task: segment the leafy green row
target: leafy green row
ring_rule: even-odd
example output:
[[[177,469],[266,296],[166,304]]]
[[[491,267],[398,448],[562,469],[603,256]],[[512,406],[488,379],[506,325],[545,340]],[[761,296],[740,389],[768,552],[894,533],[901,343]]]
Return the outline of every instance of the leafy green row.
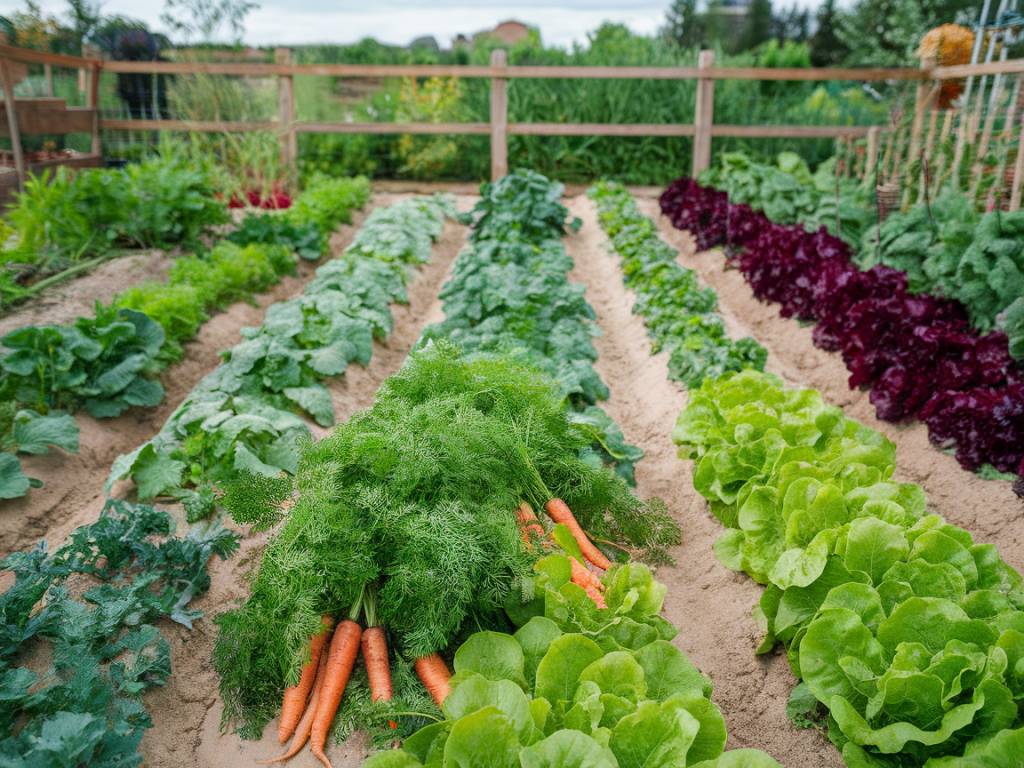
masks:
[[[13,233],[0,255],[0,309],[24,297],[29,292],[20,286],[25,279],[59,272],[81,261],[100,256],[118,247],[168,248],[180,245],[190,248],[201,247],[201,238],[214,227],[229,221],[224,203],[216,199],[213,178],[208,168],[199,167],[172,149],[144,162],[117,169],[87,169],[72,173],[65,168],[30,179],[7,215]]]
[[[599,608],[571,578],[570,555],[552,554],[538,561],[526,592],[533,599],[523,604],[519,595],[511,595],[506,608],[516,627],[514,634],[484,630],[469,636],[454,653],[451,692],[443,704],[443,719],[420,729],[404,741],[401,751],[381,751],[364,763],[365,768],[414,768],[433,765],[505,768],[638,768],[701,766],[705,768],[779,768],[779,764],[763,752],[748,749],[725,753],[726,725],[719,709],[710,699],[712,685],[670,641],[678,630],[659,615],[666,590],[643,564],[616,565],[603,576],[605,608]]]
[[[834,234],[855,243],[868,232],[876,217],[862,188],[852,180],[836,177],[835,158],[822,163],[813,174],[799,154],[787,151],[779,154],[774,165],[757,162],[742,152],[721,153],[718,164],[701,173],[699,183],[727,192],[731,202],[750,205],[776,223],[804,225],[811,232],[823,226]]]
[[[155,374],[182,355],[182,343],[194,337],[211,309],[254,295],[295,270],[294,246],[306,244],[307,256],[313,255],[308,227],[314,227],[316,242],[325,249],[327,235],[337,224],[350,221],[352,209],[365,203],[370,191],[366,179],[329,179],[318,176],[298,198],[306,201],[300,211],[316,210],[315,221],[307,225],[297,223],[300,215],[250,217],[231,237],[235,242],[222,242],[206,255],[177,258],[166,282],[147,282],[120,293],[108,308],[98,304],[94,316],[80,318],[72,325],[25,326],[0,338],[0,398],[16,405],[18,423],[36,422],[36,439],[26,440],[14,433],[14,413],[0,420],[0,498],[17,498],[39,482],[24,476],[15,452],[40,453],[38,438],[42,432],[50,445],[77,451],[77,424],[63,413],[84,408],[96,418],[116,417],[130,407],[155,407],[165,393]],[[249,220],[272,218],[282,223],[258,225]]]
[[[928,293],[958,300],[967,308],[972,325],[985,333],[997,327],[1009,335],[1011,354],[1018,359],[1024,357],[1024,212],[991,211],[980,215],[968,198],[957,190],[945,190],[930,206],[917,205],[904,212],[894,212],[880,226],[879,230],[866,233],[855,261],[864,270],[880,263],[906,273],[910,290],[916,293]]]
[[[640,213],[630,193],[620,184],[602,181],[587,192],[598,206],[600,222],[621,258],[625,282],[637,295],[632,312],[643,316],[655,353],[664,350],[670,354],[668,367],[670,377],[690,388],[699,386],[706,378],[716,378],[726,372],[747,369],[763,370],[768,353],[756,340],[746,337],[735,341],[730,338],[721,317],[716,312],[717,296],[711,288],[701,286],[694,271],[678,265],[676,251],[658,238],[656,224]]]
[[[132,479],[142,500],[170,494],[184,501],[193,520],[206,515],[213,506],[213,486],[244,470],[268,477],[296,470],[296,442],[310,437],[308,427],[299,414],[307,414],[324,427],[334,423],[333,401],[322,380],[342,374],[350,362],[369,363],[374,338],[382,339],[391,332],[390,303],[407,301],[405,286],[411,267],[429,260],[432,242],[440,233],[445,216],[453,212],[446,198],[418,198],[373,211],[343,255],[321,267],[301,296],[271,305],[261,326],[242,330],[243,341],[224,353],[224,362],[201,381],[153,439],[115,461],[106,488],[123,477]]]
[[[170,646],[154,624],[164,617],[190,628],[201,614],[187,605],[210,586],[207,564],[213,554],[225,559],[238,548],[237,537],[216,524],[178,538],[172,536],[174,524],[168,513],[148,506],[109,500],[97,522],[76,529],[61,548],[50,554],[44,542],[32,550],[10,554],[0,562],[0,569],[13,572],[15,581],[0,597],[0,761],[5,765],[50,768],[83,765],[126,768],[142,762],[136,751],[145,730],[153,724],[140,699],[147,689],[164,684],[171,670]],[[45,659],[45,666],[27,661]]]
[[[710,501],[712,511],[728,529],[714,547],[721,562],[767,585],[758,609],[768,631],[759,652],[767,652],[779,641],[787,647],[791,667],[829,712],[829,734],[854,768],[966,768],[1014,764],[1024,749],[1024,729],[1018,704],[1024,697],[1024,586],[1020,574],[1004,562],[992,544],[976,544],[968,532],[927,513],[924,491],[915,484],[894,482],[895,448],[890,441],[825,404],[815,390],[786,390],[775,376],[747,371],[703,383],[679,418],[674,434],[682,455],[695,458],[694,487]]]
[[[592,365],[598,356],[592,340],[599,333],[593,308],[585,300],[583,286],[567,281],[572,262],[559,238],[568,230],[578,229],[578,220],[567,223],[568,211],[560,202],[563,187],[532,171],[517,171],[494,183],[483,185],[481,199],[466,221],[472,225],[471,241],[455,261],[450,278],[440,292],[446,319],[425,329],[421,343],[446,337],[466,351],[492,351],[510,354],[547,372],[560,383],[574,421],[592,430],[595,448],[591,453],[593,460],[613,463],[623,478],[632,481],[634,463],[642,457],[641,449],[627,444],[620,429],[595,403],[609,396],[608,388]]]

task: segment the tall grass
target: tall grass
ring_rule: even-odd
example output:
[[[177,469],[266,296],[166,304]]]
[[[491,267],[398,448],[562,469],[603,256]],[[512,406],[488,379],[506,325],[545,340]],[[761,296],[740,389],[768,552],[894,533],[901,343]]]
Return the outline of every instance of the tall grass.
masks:
[[[443,81],[365,80],[296,76],[297,119],[323,121],[489,121],[490,81],[465,78],[456,85]],[[693,123],[696,89],[694,81],[515,79],[509,84],[509,118],[517,122],[565,122],[682,124]],[[485,179],[489,174],[488,138],[477,136],[431,137],[299,134],[300,161],[302,173],[361,174],[389,178]],[[718,124],[864,125],[886,123],[891,101],[910,97],[910,85],[882,86],[880,97],[848,83],[717,81],[714,120]],[[509,158],[511,166],[528,166],[567,182],[613,176],[629,183],[663,183],[690,169],[692,141],[685,138],[518,137],[510,137]],[[605,24],[589,36],[587,43],[568,49],[545,47],[533,36],[508,50],[511,64],[694,66],[698,51],[681,49],[658,38],[636,35],[620,25]],[[273,83],[218,77],[175,79],[173,107],[176,112],[199,119],[265,119],[275,111]],[[297,60],[304,63],[488,63],[493,44],[481,42],[469,50],[439,54],[425,49],[408,50],[367,41],[351,46],[306,46],[295,51]],[[213,152],[232,168],[255,163],[263,176],[273,175],[272,141],[234,137],[193,138],[194,146]],[[713,152],[743,150],[766,159],[784,149],[795,149],[813,166],[836,150],[831,140],[769,140],[715,139]],[[716,62],[726,66],[809,66],[806,48],[770,46],[755,53],[732,56],[717,52]]]

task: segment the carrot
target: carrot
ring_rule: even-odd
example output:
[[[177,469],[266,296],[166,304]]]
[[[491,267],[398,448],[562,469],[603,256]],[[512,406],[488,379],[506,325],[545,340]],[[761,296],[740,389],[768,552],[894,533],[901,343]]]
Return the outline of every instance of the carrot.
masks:
[[[602,592],[604,586],[596,575],[583,565],[574,557],[570,556],[569,559],[571,564],[572,574],[571,581],[581,587],[599,608],[607,608]]]
[[[322,630],[310,639],[310,659],[302,669],[298,684],[287,688],[284,693],[278,734],[279,742],[283,744],[291,736],[302,716],[319,667],[319,660],[333,625],[333,619],[328,616],[322,616]]]
[[[363,657],[367,672],[372,701],[392,701],[393,693],[386,636],[382,626],[371,626],[366,628],[362,635],[361,645]],[[389,724],[392,729],[397,728],[397,723],[389,720]]]
[[[268,760],[256,761],[260,765],[267,765],[285,761],[297,754],[308,741],[320,697],[320,693],[327,666],[328,654],[321,654],[318,670],[311,697],[303,715],[295,729],[291,744],[286,752],[279,756]]]
[[[323,751],[329,730],[336,714],[360,649],[361,626],[352,619],[347,619],[338,624],[330,645],[326,671],[315,716],[313,721],[310,740],[311,752],[328,768],[332,768],[331,763]]]
[[[442,706],[450,691],[449,681],[451,674],[438,652],[418,658],[415,662],[415,669],[421,681],[439,708]]]
[[[565,502],[560,499],[552,499],[547,502],[545,508],[548,514],[555,523],[566,525],[579,545],[580,549],[586,560],[595,566],[606,570],[611,567],[611,563],[608,559],[589,539]]]
[[[533,509],[528,503],[524,501],[520,505],[516,512],[516,517],[520,527],[522,537],[525,544],[529,547],[533,538],[546,536],[543,526],[539,522]]]

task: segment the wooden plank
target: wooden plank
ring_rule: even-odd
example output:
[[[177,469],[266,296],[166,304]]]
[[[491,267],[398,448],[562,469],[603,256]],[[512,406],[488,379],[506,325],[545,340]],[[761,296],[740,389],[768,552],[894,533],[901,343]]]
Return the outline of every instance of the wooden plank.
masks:
[[[712,135],[714,96],[714,80],[702,78],[697,81],[697,89],[695,103],[694,134],[691,175],[694,179],[710,166]],[[709,50],[701,50],[698,57],[698,69],[705,70],[713,66],[714,59],[714,52]]]
[[[491,79],[490,102],[490,121],[491,181],[497,181],[508,174],[508,125],[508,99],[507,95],[508,81],[505,77],[495,77]],[[506,50],[498,48],[491,52],[490,62],[492,67],[506,70],[507,56]]]
[[[0,43],[0,57],[28,64],[48,64],[59,67],[72,68],[89,67],[100,60],[93,58],[86,58],[45,52],[8,45]]]
[[[971,76],[975,76],[1020,73],[1024,72],[1024,59],[1013,59],[1004,61],[996,61],[984,63],[949,66],[937,66],[932,73],[936,79],[959,79]]]
[[[20,132],[22,135],[88,133],[92,131],[95,111],[84,107],[61,109],[36,109],[35,105],[27,106],[23,100],[17,100],[16,105]],[[0,123],[0,136],[9,136],[9,130],[4,123]],[[6,106],[0,106],[0,121],[6,121]]]
[[[514,66],[402,65],[302,64],[276,64],[217,62],[152,62],[106,61],[103,69],[117,73],[211,74],[256,77],[272,77],[282,75],[311,75],[345,77],[433,77],[563,79],[630,79],[687,80],[705,76],[709,79],[795,81],[855,81],[920,80],[922,76],[918,69],[906,68],[760,68],[756,67],[710,68],[705,72],[693,67]]]
[[[689,137],[694,135],[694,124],[632,124],[578,123],[546,123],[530,122],[528,123],[510,123],[508,129],[509,135],[558,136],[660,137]]]
[[[281,162],[289,176],[293,181],[297,179],[297,161],[298,157],[297,138],[295,127],[295,98],[293,77],[289,75],[281,75],[277,77],[279,137]],[[275,49],[275,62],[282,64],[292,64],[292,53],[290,49],[284,47]]]
[[[44,74],[46,89],[46,93],[48,97],[53,97],[53,77],[52,66],[49,62],[44,65]]]
[[[508,123],[508,135],[555,136],[664,137],[687,137],[695,135],[695,126],[690,124],[615,124],[593,123]],[[296,121],[294,126],[297,133],[378,134],[416,134],[491,135],[490,123],[476,122],[442,123],[339,123],[308,121]],[[818,139],[867,136],[872,128],[865,126],[772,126],[712,125],[711,134],[717,137]],[[278,130],[278,122],[245,122],[160,120],[100,119],[100,128],[107,130],[168,130],[206,132],[236,132]]]
[[[480,122],[438,123],[340,123],[305,121],[297,121],[295,127],[298,133],[372,134],[377,135],[402,134],[432,135],[441,134],[466,135],[491,135],[490,123]],[[142,121],[118,121],[127,122],[134,124]]]
[[[7,115],[8,132],[10,137],[14,158],[19,190],[23,190],[25,179],[25,160],[21,141],[14,89],[14,81],[11,61],[6,58],[0,58],[0,84],[3,88],[5,108]]]
[[[736,125],[716,124],[711,127],[711,134],[716,137],[751,138],[801,138],[806,139],[829,138],[843,138],[847,137],[858,138],[868,136],[871,130],[872,126],[786,126]]]
[[[278,125],[275,121],[251,121],[247,122],[219,121],[198,121],[176,120],[142,119],[106,119],[100,118],[99,127],[106,130],[182,131],[191,132],[233,132],[272,131],[277,129]]]
[[[482,78],[506,74],[488,66],[427,65],[375,65],[250,63],[230,62],[192,62],[108,61],[104,63],[104,70],[117,73],[198,74],[226,75],[248,77],[275,77],[285,75],[305,75],[347,77],[442,77],[449,76]]]

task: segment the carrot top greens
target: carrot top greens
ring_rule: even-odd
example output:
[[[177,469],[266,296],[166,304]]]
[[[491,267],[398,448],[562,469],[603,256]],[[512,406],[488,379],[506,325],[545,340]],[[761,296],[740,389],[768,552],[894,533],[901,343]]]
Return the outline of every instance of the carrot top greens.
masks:
[[[522,595],[535,557],[522,546],[514,512],[522,499],[539,506],[554,495],[565,500],[591,535],[625,541],[655,557],[678,538],[678,530],[659,502],[640,502],[614,473],[579,456],[592,438],[568,418],[558,386],[541,372],[508,358],[485,355],[466,357],[450,344],[440,342],[413,354],[405,366],[384,384],[373,407],[339,426],[329,437],[304,449],[296,475],[297,498],[286,514],[282,509],[283,488],[267,484],[234,486],[224,501],[247,522],[280,527],[267,547],[247,604],[218,618],[221,630],[215,654],[227,720],[237,723],[244,734],[256,734],[274,714],[284,685],[295,682],[309,638],[325,613],[339,613],[353,603],[366,584],[377,583],[379,620],[390,629],[399,651],[410,658],[445,648],[462,630],[508,626],[504,606],[510,595]]]

